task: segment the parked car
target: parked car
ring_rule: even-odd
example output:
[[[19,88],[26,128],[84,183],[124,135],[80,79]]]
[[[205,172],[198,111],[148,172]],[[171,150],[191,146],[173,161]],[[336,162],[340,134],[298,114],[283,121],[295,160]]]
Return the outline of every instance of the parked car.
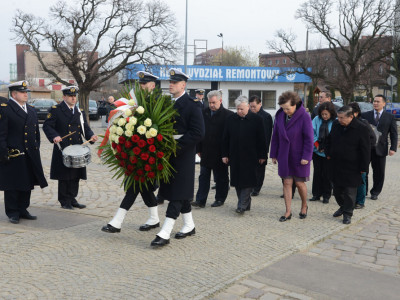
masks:
[[[43,121],[46,120],[48,114],[51,107],[55,105],[57,105],[57,103],[55,100],[49,99],[31,99],[28,103],[34,107],[36,111],[37,115],[39,121]]]
[[[99,117],[98,110],[98,106],[96,101],[94,100],[89,100],[89,119],[98,120],[100,116]],[[76,105],[79,107],[79,100]]]
[[[387,102],[386,107],[386,111],[394,115],[395,119],[399,120],[400,118],[400,103]]]
[[[341,96],[339,96],[335,98],[331,101],[334,102],[339,103],[343,103],[343,100]]]
[[[365,113],[365,112],[373,110],[373,104],[368,102],[357,102],[360,108],[361,112],[361,113]]]

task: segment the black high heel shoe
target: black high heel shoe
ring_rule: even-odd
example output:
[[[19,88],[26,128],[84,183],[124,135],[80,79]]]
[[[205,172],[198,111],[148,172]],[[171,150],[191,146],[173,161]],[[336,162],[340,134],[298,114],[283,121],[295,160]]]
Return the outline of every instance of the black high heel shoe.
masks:
[[[300,219],[305,219],[307,217],[308,209],[308,205],[306,208],[306,213],[304,214],[300,212],[299,215]]]
[[[280,222],[284,222],[291,219],[292,215],[292,213],[289,213],[291,214],[287,217],[283,216],[281,216],[279,220]]]

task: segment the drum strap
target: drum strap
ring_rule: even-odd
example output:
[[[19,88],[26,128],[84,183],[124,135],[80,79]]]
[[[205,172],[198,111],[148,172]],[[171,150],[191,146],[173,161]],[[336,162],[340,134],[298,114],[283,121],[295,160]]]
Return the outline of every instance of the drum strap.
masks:
[[[83,134],[84,139],[85,137],[84,122],[83,115],[78,106],[77,109],[80,114],[80,121]]]

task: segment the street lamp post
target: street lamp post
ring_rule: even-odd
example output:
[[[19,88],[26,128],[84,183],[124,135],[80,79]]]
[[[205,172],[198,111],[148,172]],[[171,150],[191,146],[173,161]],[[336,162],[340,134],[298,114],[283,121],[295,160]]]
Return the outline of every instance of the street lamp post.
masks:
[[[223,42],[223,33],[219,33],[221,34],[216,35],[221,38],[222,42],[221,58],[221,66],[223,62],[223,53],[224,49]]]
[[[187,72],[187,34],[188,12],[188,0],[186,0],[186,12],[185,29],[185,37],[184,54],[184,69],[185,75]]]

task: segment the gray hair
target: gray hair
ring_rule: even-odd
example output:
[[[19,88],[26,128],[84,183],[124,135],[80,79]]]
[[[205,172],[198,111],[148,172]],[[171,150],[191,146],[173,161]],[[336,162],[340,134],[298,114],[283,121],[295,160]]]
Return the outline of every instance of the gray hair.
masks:
[[[351,117],[349,116],[353,115],[353,108],[351,106],[347,105],[343,106],[337,111],[337,114],[345,114],[346,117]]]
[[[246,96],[240,95],[235,101],[235,105],[236,107],[240,105],[242,103],[244,103],[249,104],[248,99]]]
[[[222,97],[221,93],[217,90],[213,90],[211,91],[207,94],[207,98],[210,99],[213,97],[217,97],[217,98],[219,101]]]

